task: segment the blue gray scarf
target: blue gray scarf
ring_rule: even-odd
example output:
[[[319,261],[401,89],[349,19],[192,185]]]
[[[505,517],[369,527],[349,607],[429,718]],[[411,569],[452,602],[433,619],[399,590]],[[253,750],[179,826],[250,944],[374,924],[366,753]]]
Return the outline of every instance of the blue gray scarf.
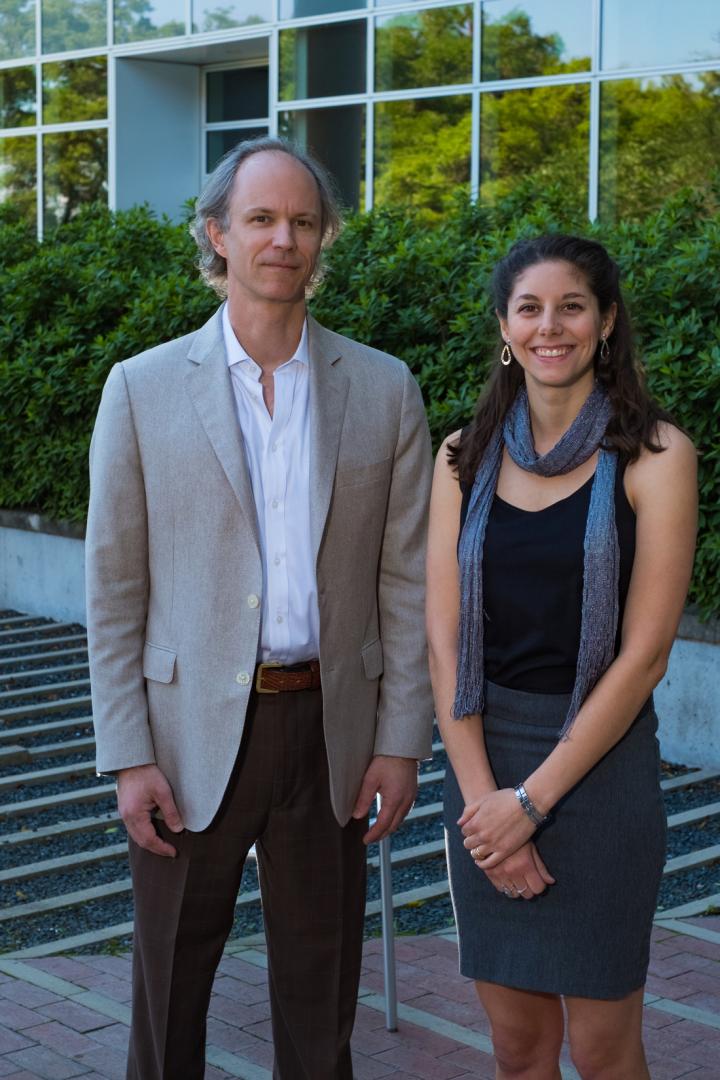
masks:
[[[483,549],[487,523],[498,480],[504,445],[515,463],[527,471],[543,476],[563,475],[582,465],[600,447],[598,462],[592,486],[584,540],[584,560],[581,632],[575,682],[569,709],[559,737],[566,736],[585,698],[614,658],[619,602],[619,548],[616,528],[614,496],[617,455],[601,447],[612,409],[606,393],[597,383],[572,424],[549,453],[539,457],[534,448],[526,389],[522,386],[502,425],[495,431],[485,451],[472,488],[467,516],[458,547],[461,592],[457,677],[453,714],[455,718],[483,712],[484,704]]]

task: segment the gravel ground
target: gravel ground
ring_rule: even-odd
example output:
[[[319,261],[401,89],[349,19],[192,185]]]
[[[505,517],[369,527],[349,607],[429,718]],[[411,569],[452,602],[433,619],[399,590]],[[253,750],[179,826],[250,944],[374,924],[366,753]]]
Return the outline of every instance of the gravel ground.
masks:
[[[86,738],[92,735],[92,721],[89,716],[86,722],[65,728],[60,728],[34,735],[29,735],[18,738],[17,743],[28,750],[32,747],[66,743],[75,739]],[[33,768],[37,768],[37,763],[33,763]]]
[[[107,813],[113,814],[118,809],[112,780],[104,784],[103,778],[92,777],[93,785],[103,785],[108,787],[108,796],[85,802],[69,803],[53,808],[32,813],[0,817],[0,837],[4,834],[41,828],[64,821],[74,820],[89,816],[97,816]],[[81,786],[88,787],[87,778]],[[4,795],[3,802],[7,804]]]
[[[8,869],[63,856],[71,856],[78,853],[97,850],[123,842],[126,838],[125,827],[116,819],[108,824],[103,821],[93,828],[87,828],[81,832],[71,833],[65,836],[56,836],[42,840],[32,841],[32,831],[28,837],[30,842],[13,844],[0,845],[0,870]],[[112,813],[107,817],[114,818]]]
[[[715,780],[709,780],[692,786],[692,787],[665,794],[664,798],[667,815],[669,815],[715,802],[720,802],[720,779]]]
[[[710,817],[692,825],[668,829],[668,859],[694,851],[720,844],[720,817]]]
[[[81,668],[49,675],[43,673],[41,668],[34,668],[27,669],[27,674],[37,675],[31,681],[25,677],[21,683],[9,677],[7,673],[0,673],[0,692],[11,692],[19,698],[18,704],[26,704],[30,694],[38,687],[51,687],[55,684],[83,680],[87,683],[88,677],[88,667],[86,662]],[[10,702],[6,699],[3,708],[11,708],[15,702]],[[37,694],[40,700],[48,697],[47,693]]]
[[[60,755],[43,757],[41,761],[36,760],[28,763],[14,764],[0,768],[0,778],[18,777],[18,786],[22,787],[22,777],[24,773],[36,772],[42,769],[48,769],[76,765],[94,765],[95,757],[93,752],[89,757],[87,748],[74,754],[69,753]],[[48,785],[37,784],[25,785],[26,791],[44,788]],[[5,798],[5,791],[0,797]]]
[[[50,713],[42,719],[38,718],[19,717],[11,719],[2,718],[2,731],[9,732],[17,728],[36,726],[44,722],[78,719],[91,723],[91,717],[89,713],[89,705],[85,703],[59,711]],[[55,737],[51,731],[50,736]]]

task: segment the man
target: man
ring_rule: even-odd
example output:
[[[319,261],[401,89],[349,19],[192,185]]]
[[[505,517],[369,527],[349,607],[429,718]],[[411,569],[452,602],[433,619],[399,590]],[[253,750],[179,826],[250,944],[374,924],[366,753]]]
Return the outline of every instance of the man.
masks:
[[[305,311],[305,291],[316,275],[322,246],[337,232],[339,220],[325,175],[315,162],[278,139],[242,143],[220,163],[200,198],[194,228],[204,274],[228,300],[201,330],[116,366],[108,378],[93,435],[87,549],[88,630],[99,771],[117,774],[119,808],[129,833],[135,904],[134,993],[128,1076],[134,1080],[195,1080],[204,1074],[205,1020],[213,977],[230,929],[245,856],[255,843],[267,936],[276,1079],[281,1080],[351,1080],[350,1040],[359,978],[365,893],[365,846],[395,830],[414,800],[417,760],[429,754],[431,705],[423,631],[423,562],[431,454],[420,393],[404,363],[323,329]],[[368,810],[379,791],[383,805],[376,824],[366,832]]]

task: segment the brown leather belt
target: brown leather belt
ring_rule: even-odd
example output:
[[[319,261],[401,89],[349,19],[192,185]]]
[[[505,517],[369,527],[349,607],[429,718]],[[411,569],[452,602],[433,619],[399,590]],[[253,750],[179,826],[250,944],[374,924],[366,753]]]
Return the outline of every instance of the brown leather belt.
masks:
[[[321,685],[319,660],[314,659],[291,665],[283,666],[276,662],[267,662],[258,664],[255,670],[255,688],[258,693],[278,693],[283,692],[320,689]]]

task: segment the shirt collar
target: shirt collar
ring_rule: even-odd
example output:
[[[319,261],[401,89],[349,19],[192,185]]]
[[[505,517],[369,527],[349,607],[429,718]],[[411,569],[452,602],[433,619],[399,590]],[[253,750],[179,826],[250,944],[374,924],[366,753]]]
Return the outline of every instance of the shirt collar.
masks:
[[[222,318],[223,334],[226,352],[228,367],[232,368],[236,364],[247,364],[253,369],[259,369],[258,365],[242,346],[235,334],[230,322],[227,303],[223,305]],[[300,340],[294,353],[281,367],[285,367],[295,360],[307,366],[309,362],[308,331],[307,318],[305,318]]]

